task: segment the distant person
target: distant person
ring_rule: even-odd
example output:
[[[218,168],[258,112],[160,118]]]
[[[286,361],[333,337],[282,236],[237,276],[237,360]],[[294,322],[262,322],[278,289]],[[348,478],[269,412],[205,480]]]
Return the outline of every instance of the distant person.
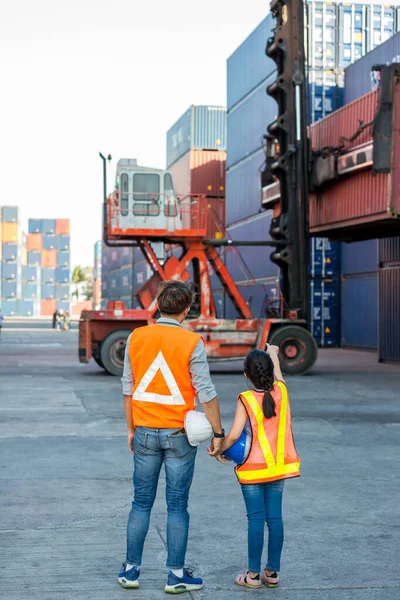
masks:
[[[70,328],[70,316],[69,311],[65,311],[64,316],[64,325],[63,329],[65,330],[69,330]]]
[[[1,333],[4,320],[4,317],[1,311],[1,308],[0,310],[0,339],[1,337]]]
[[[230,431],[222,442],[221,453],[215,457],[221,462],[227,462],[223,454],[233,450],[232,445],[240,446],[238,440],[248,437],[245,432],[251,435],[251,443],[247,458],[243,451],[242,456],[236,455],[238,465],[235,470],[245,502],[248,522],[248,568],[235,578],[235,583],[248,588],[259,589],[264,585],[271,588],[278,587],[281,555],[284,538],[282,514],[282,498],[285,479],[300,476],[300,461],[294,445],[291,424],[291,415],[287,388],[282,376],[278,355],[278,347],[267,345],[267,351],[253,350],[246,356],[244,364],[244,374],[249,383],[250,390],[242,393],[238,397],[235,417]],[[264,542],[265,522],[268,528],[268,560],[265,567],[261,572],[261,561]],[[246,444],[242,441],[242,452]]]
[[[57,330],[61,331],[63,327],[63,322],[64,318],[63,314],[63,310],[60,309],[58,312],[58,315],[56,320],[56,324]]]
[[[57,322],[58,316],[58,310],[56,310],[53,314],[52,328],[55,329],[56,329]]]

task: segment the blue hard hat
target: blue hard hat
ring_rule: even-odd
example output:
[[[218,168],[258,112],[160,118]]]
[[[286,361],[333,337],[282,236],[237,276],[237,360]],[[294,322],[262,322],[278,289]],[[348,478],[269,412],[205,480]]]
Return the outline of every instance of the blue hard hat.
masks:
[[[244,429],[238,440],[228,449],[223,453],[226,457],[234,462],[238,465],[240,465],[244,463],[248,456],[250,451],[252,439],[251,433]]]

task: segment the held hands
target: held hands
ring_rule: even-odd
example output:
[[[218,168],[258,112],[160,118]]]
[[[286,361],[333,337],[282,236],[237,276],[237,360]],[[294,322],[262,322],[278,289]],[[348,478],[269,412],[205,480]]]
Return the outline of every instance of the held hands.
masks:
[[[213,456],[217,461],[223,464],[227,464],[232,461],[228,459],[222,454],[220,454],[220,449],[223,440],[220,438],[213,438],[211,444],[212,445],[207,448],[207,453],[209,456]]]

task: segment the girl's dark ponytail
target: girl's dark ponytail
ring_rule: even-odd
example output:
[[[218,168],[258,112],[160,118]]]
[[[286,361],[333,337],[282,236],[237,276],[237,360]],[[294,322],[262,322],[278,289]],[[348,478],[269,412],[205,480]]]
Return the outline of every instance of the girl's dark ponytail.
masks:
[[[276,407],[275,402],[270,392],[273,390],[274,376],[274,369],[272,361],[269,355],[265,352],[258,350],[253,350],[246,356],[245,363],[245,373],[254,385],[256,389],[265,391],[262,404],[263,414],[268,419],[276,416]]]

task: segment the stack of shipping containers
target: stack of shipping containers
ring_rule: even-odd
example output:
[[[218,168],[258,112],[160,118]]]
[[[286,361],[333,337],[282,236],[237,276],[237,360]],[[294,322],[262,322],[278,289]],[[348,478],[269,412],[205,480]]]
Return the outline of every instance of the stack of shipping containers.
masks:
[[[400,360],[400,332],[399,328],[400,284],[400,236],[397,237],[342,245],[343,262],[342,267],[343,282],[342,287],[342,343],[353,347],[378,349],[379,360]],[[396,34],[346,70],[345,75],[344,104],[348,104],[369,92],[379,83],[376,77],[371,74],[372,65],[400,62],[400,34]],[[377,31],[374,38],[379,41],[379,35]],[[390,26],[390,13],[387,22]]]
[[[56,309],[70,312],[70,284],[71,280],[70,269],[70,223],[68,219],[29,219],[26,244],[27,250],[27,264],[30,269],[29,274],[33,273],[35,267],[40,275],[40,294],[36,301],[40,299],[40,315],[47,316],[53,315]],[[24,289],[24,300],[34,301],[34,295],[39,289],[38,285],[34,290],[33,280],[25,281],[26,285]]]
[[[101,308],[106,308],[109,301],[123,301],[128,309],[135,307],[133,294],[138,287],[136,280],[141,278],[134,268],[134,249],[129,247],[117,248],[111,248],[102,243],[101,256]],[[144,278],[141,284],[146,280]]]
[[[15,316],[19,314],[19,305],[21,296],[22,278],[22,272],[24,256],[21,250],[23,237],[20,220],[20,214],[18,206],[4,206],[0,211],[1,218],[0,221],[0,244],[1,248],[0,255],[0,306],[4,316]]]
[[[93,306],[95,310],[101,307],[101,299],[102,285],[101,281],[102,269],[102,240],[95,242],[94,249],[94,257],[93,280]]]

